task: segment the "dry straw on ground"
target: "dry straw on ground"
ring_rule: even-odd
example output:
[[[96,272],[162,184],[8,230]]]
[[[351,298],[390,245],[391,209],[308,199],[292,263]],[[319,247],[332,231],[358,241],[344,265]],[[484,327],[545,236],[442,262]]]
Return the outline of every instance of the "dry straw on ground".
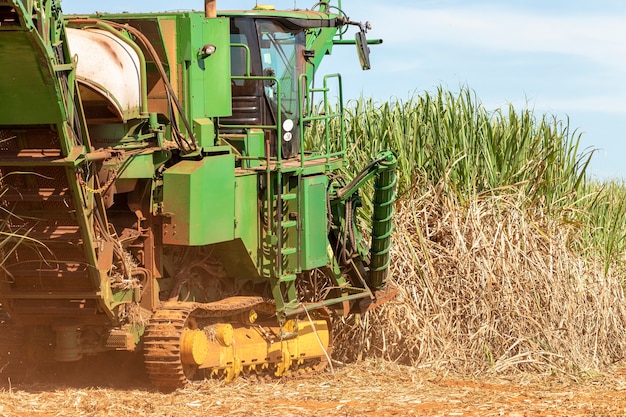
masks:
[[[574,377],[588,371],[605,371],[621,360],[626,346],[626,304],[621,277],[610,273],[605,276],[601,266],[585,260],[568,249],[568,239],[575,234],[575,227],[530,210],[522,210],[521,195],[512,194],[504,197],[481,196],[464,203],[431,188],[425,195],[402,201],[397,211],[395,241],[391,273],[399,289],[399,297],[382,308],[363,317],[351,318],[352,324],[347,330],[337,327],[336,354],[345,359],[353,359],[365,355],[381,357],[402,363],[441,370],[477,374],[489,372],[508,373],[520,371],[564,373]]]
[[[421,416],[514,416],[555,417],[623,415],[626,401],[621,393],[626,385],[625,377],[588,379],[585,384],[574,383],[570,378],[550,377],[527,374],[504,378],[476,378],[464,376],[450,376],[443,378],[428,371],[381,361],[364,361],[350,366],[336,366],[335,371],[286,379],[253,381],[241,378],[231,383],[213,380],[195,384],[171,394],[158,393],[141,386],[102,388],[80,384],[68,386],[59,382],[55,385],[30,384],[0,390],[0,417],[129,416],[159,417],[222,416],[276,416],[291,417],[310,416],[331,417],[370,416],[383,417],[416,415]]]

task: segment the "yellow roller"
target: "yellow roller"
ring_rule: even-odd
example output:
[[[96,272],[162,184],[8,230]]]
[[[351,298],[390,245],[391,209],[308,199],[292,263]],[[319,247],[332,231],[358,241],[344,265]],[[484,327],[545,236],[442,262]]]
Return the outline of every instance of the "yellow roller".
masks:
[[[207,335],[201,330],[197,330],[185,329],[181,337],[181,359],[184,364],[199,365],[205,362],[208,356],[209,350],[209,345]]]
[[[276,377],[288,372],[292,366],[303,364],[306,360],[326,357],[328,352],[330,340],[330,333],[327,321],[323,320],[309,321],[293,322],[293,332],[295,336],[287,340],[280,340],[281,330],[279,326],[265,326],[259,325],[254,327],[242,325],[233,326],[227,323],[221,323],[211,326],[214,337],[208,341],[208,353],[204,362],[198,365],[200,369],[210,369],[214,375],[221,371],[227,372],[227,378],[233,378],[237,376],[245,369],[260,371],[274,364]]]

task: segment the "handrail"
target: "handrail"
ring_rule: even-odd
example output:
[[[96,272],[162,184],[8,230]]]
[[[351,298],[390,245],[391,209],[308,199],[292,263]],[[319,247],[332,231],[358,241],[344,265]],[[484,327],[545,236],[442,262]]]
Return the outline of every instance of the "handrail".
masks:
[[[277,77],[273,76],[231,76],[231,80],[246,80],[267,81],[271,81],[276,84],[276,100],[278,111],[276,123],[275,125],[243,125],[219,124],[219,127],[222,127],[232,129],[258,129],[273,130],[277,132],[278,139],[280,142],[279,128],[282,124],[282,115],[280,111],[281,107],[281,93],[280,95],[281,87],[280,82]],[[277,162],[282,165],[280,161],[282,160],[282,147],[277,145]],[[270,158],[269,154],[264,157],[258,157],[260,161]]]
[[[251,75],[251,52],[249,46],[245,44],[241,43],[233,43],[229,46],[232,48],[242,48],[245,50],[246,54],[246,71],[244,75],[250,77]]]
[[[304,116],[304,105],[301,101],[300,112],[301,116],[300,120],[301,142],[301,167],[306,163],[304,162],[325,159],[328,164],[332,158],[345,156],[347,145],[344,128],[344,117],[343,98],[342,79],[340,74],[329,74],[324,76],[323,88],[309,88],[308,78],[306,74],[302,74],[300,86],[304,85],[304,96],[308,98],[317,92],[323,93],[323,114],[319,115]],[[324,130],[325,146],[323,154],[305,156],[304,147],[304,125],[313,121],[325,121],[324,126]],[[331,144],[332,140],[329,123],[334,118],[340,118],[340,134],[341,146],[339,150],[335,152],[331,152]],[[331,112],[328,95],[330,91],[329,82],[332,78],[337,80],[339,96],[339,112]],[[307,113],[313,113],[312,108],[313,104],[310,102],[310,108],[307,109]]]
[[[298,101],[300,137],[300,167],[304,168],[305,162],[321,160],[326,160],[327,165],[334,158],[341,158],[345,156],[347,145],[345,135],[342,78],[339,73],[323,76],[323,88],[309,88],[308,76],[301,73],[298,88],[298,97],[302,97]],[[265,162],[267,170],[271,169],[270,163],[275,162],[275,169],[280,171],[283,165],[282,150],[282,137],[281,130],[282,126],[281,83],[277,76],[234,75],[230,79],[234,81],[240,80],[269,81],[276,85],[276,102],[278,111],[276,117],[276,124],[267,125],[229,124],[218,123],[220,128],[248,130],[254,129],[271,130],[276,132],[277,142],[275,158],[268,155],[256,157],[246,156],[241,159]],[[324,132],[325,144],[323,153],[307,155],[305,147],[305,128],[308,122],[320,121],[324,122]],[[339,100],[338,110],[332,111],[329,101],[330,84],[331,80],[335,80],[338,86]],[[313,104],[309,99],[314,93],[323,93],[323,114],[313,114]],[[339,117],[340,129],[340,138],[332,138],[329,122]],[[250,74],[250,50],[246,44],[232,44],[231,46],[244,48],[247,52],[246,63],[246,72]],[[331,152],[332,147],[338,140],[340,145],[338,150]]]

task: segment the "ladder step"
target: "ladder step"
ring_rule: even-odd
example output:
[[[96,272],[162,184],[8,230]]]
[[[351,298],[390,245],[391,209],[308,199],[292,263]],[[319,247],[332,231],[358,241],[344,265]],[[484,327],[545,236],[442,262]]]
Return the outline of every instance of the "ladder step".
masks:
[[[282,254],[285,255],[292,255],[297,253],[297,249],[295,248],[287,247],[282,249]]]
[[[45,202],[50,201],[59,202],[63,202],[72,198],[69,188],[64,187],[57,188],[51,188],[29,189],[26,190],[8,189],[2,197],[4,201],[16,201],[39,202]]]
[[[43,291],[12,291],[2,295],[8,299],[69,299],[73,300],[78,299],[97,299],[101,298],[100,292],[92,291],[94,292],[83,292]]]
[[[0,157],[0,166],[5,167],[14,167],[37,166],[41,167],[46,166],[73,166],[74,162],[63,157],[49,156],[43,156],[33,157],[29,156],[25,157],[12,157]]]
[[[280,277],[279,282],[293,282],[296,280],[297,276],[294,274],[290,275],[284,275]]]
[[[282,197],[281,195],[282,200],[294,200],[297,198],[297,194],[293,193],[285,193],[287,194],[282,194]]]
[[[296,227],[298,223],[294,220],[289,220],[291,221],[285,221],[281,222],[281,226],[284,228],[289,228]]]
[[[64,241],[82,241],[82,237],[80,229],[78,225],[51,225],[49,226],[41,227],[41,229],[30,232],[27,236],[30,238],[40,241],[46,241],[58,239]]]

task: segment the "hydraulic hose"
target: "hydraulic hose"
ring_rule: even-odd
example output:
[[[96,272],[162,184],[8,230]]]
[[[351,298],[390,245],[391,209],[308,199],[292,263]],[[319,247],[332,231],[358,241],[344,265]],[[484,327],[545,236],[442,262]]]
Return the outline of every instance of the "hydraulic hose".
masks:
[[[396,173],[397,163],[397,159],[394,153],[390,151],[381,151],[376,159],[381,161],[375,177],[372,221],[371,244],[370,254],[371,254],[369,281],[368,284],[373,290],[381,288],[385,283],[387,278],[390,262],[391,235],[393,230],[394,203],[396,196],[396,188],[397,178]]]

